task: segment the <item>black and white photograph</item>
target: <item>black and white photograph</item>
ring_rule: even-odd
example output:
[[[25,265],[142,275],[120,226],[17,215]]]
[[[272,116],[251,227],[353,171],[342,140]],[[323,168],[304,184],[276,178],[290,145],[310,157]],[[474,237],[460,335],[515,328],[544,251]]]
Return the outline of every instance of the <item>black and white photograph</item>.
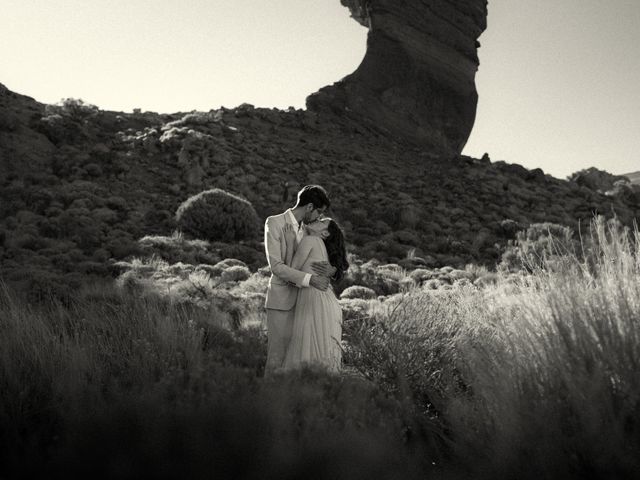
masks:
[[[62,479],[297,480],[640,480],[640,0],[0,0],[0,480]]]

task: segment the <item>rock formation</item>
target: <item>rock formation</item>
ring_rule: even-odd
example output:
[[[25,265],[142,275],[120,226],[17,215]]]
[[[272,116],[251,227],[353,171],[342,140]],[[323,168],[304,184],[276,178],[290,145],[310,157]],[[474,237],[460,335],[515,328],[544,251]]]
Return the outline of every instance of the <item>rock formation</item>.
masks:
[[[478,96],[475,86],[475,76],[479,63],[477,54],[478,38],[486,28],[487,0],[340,0],[350,9],[352,17],[369,29],[366,54],[360,66],[354,73],[308,97],[306,106],[313,111],[332,111],[371,124],[396,136],[439,153],[459,154],[467,141],[474,123]]]

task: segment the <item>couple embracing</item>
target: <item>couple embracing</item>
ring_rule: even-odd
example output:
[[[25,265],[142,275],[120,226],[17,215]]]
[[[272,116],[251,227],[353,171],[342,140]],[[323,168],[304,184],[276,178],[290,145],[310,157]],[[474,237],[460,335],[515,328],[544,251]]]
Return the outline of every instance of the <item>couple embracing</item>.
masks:
[[[317,185],[307,185],[299,191],[295,206],[281,214],[269,217],[265,223],[265,251],[272,274],[268,286],[266,300],[268,339],[268,349],[265,376],[279,369],[287,370],[298,368],[304,365],[321,365],[334,372],[338,372],[341,364],[342,311],[330,283],[340,281],[349,266],[346,257],[344,235],[335,221],[325,216],[325,211],[331,206],[326,190]]]

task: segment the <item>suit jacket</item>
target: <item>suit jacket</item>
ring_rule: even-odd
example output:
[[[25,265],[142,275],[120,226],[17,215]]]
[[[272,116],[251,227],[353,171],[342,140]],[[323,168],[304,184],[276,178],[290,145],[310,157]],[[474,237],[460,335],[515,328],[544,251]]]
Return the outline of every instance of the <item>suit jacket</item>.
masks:
[[[265,222],[264,241],[266,256],[272,273],[268,284],[266,299],[266,308],[278,310],[289,310],[295,306],[298,290],[301,285],[307,273],[292,268],[284,264],[287,252],[283,229],[287,223],[291,223],[286,213],[268,217]]]

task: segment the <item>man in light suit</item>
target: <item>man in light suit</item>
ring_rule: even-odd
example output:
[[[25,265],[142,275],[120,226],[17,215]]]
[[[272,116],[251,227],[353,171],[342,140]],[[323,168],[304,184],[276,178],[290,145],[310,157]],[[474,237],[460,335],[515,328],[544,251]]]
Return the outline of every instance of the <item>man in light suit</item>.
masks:
[[[308,185],[298,192],[296,205],[281,214],[268,217],[265,223],[264,243],[267,259],[272,273],[268,286],[266,298],[268,341],[268,350],[265,368],[265,376],[282,366],[292,332],[296,300],[299,288],[317,288],[325,291],[329,285],[329,277],[335,274],[335,269],[327,262],[317,262],[312,265],[314,275],[293,269],[285,263],[286,257],[291,258],[294,252],[286,252],[285,228],[290,225],[287,230],[295,232],[297,246],[304,235],[302,225],[312,223],[322,216],[331,203],[324,188],[317,185]]]

